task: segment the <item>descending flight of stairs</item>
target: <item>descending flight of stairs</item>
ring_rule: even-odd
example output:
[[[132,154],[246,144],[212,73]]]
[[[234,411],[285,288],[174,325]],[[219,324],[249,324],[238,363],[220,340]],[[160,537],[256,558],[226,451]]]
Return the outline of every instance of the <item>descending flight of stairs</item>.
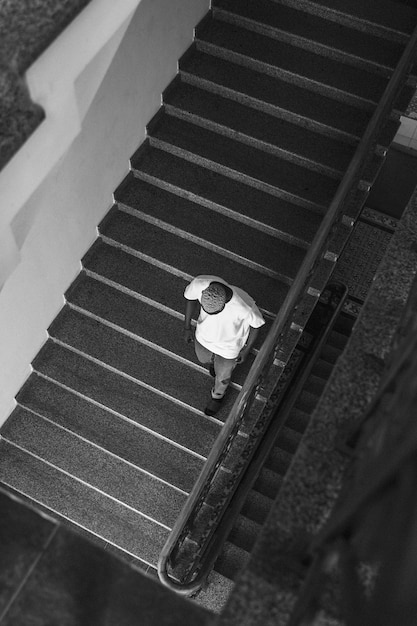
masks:
[[[385,0],[213,0],[213,9],[197,28],[195,42],[179,62],[179,74],[164,94],[164,105],[149,125],[147,138],[131,158],[131,172],[115,192],[115,204],[99,228],[99,237],[84,258],[82,271],[66,295],[66,304],[49,329],[49,338],[33,363],[33,372],[18,395],[16,408],[0,432],[0,479],[3,484],[154,569],[161,549],[195,481],[246,376],[251,362],[237,368],[225,405],[214,419],[202,413],[212,385],[208,371],[197,363],[191,347],[183,342],[184,287],[195,274],[215,274],[251,293],[267,320],[255,349],[260,346],[290,286],[407,41],[416,19],[413,9]],[[298,402],[292,426],[286,428],[252,491],[216,569],[226,577],[234,577],[240,562],[235,552],[248,551],[280,482],[338,349],[342,349],[346,332],[337,331]],[[398,118],[389,118],[378,143],[387,148],[398,127]],[[366,183],[371,183],[382,161],[377,153]],[[398,108],[406,106],[412,92],[406,90]]]
[[[342,352],[349,338],[356,318],[344,313],[339,313],[318,355],[311,365],[311,369],[278,435],[275,439],[272,449],[268,454],[262,468],[246,498],[232,530],[215,565],[215,571],[234,581],[239,572],[244,568],[256,539],[278,493],[285,475],[323,390],[338,358]],[[294,353],[295,371],[291,377],[297,382],[302,358],[308,357],[315,338],[327,328],[323,316],[324,305],[319,303],[309,321]],[[281,410],[279,407],[273,421],[279,418]],[[292,392],[291,383],[287,391]]]

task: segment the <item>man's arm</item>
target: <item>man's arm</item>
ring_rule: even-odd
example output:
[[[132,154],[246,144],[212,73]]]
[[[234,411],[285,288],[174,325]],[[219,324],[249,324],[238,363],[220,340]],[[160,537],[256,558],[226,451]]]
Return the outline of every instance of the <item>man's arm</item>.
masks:
[[[194,338],[192,329],[191,324],[193,317],[197,318],[199,314],[200,304],[198,300],[188,300],[187,298],[186,303],[184,322],[184,341],[187,343],[192,343]]]
[[[250,327],[249,334],[245,345],[240,352],[237,359],[237,363],[242,363],[247,357],[250,352],[251,348],[255,342],[259,332],[259,328]]]

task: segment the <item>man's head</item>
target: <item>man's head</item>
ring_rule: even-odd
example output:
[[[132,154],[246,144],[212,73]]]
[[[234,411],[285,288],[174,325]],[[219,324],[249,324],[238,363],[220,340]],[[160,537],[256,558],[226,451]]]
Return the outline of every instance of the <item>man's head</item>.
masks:
[[[207,314],[212,315],[216,314],[220,312],[224,309],[226,302],[227,296],[226,287],[222,283],[216,282],[211,282],[207,288],[202,291],[201,300],[201,305],[203,309]]]

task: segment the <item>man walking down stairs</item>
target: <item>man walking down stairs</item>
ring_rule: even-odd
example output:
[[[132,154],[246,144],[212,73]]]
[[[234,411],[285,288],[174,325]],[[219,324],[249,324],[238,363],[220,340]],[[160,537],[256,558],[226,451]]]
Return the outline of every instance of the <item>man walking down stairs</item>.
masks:
[[[213,0],[210,12],[196,28],[194,44],[179,61],[178,74],[163,94],[163,105],[148,125],[147,137],[132,156],[129,174],[114,192],[114,205],[99,226],[99,236],[82,260],[82,270],[65,295],[65,305],[48,329],[48,339],[33,362],[33,372],[17,396],[17,405],[0,432],[0,480],[7,489],[25,497],[47,512],[155,576],[157,558],[218,436],[249,371],[327,213],[341,181],[408,42],[417,20],[416,9],[388,0]],[[204,394],[209,395],[213,380],[204,364],[197,363],[184,339],[184,290],[197,275],[215,276],[250,293],[265,321],[245,362],[235,371],[219,411],[204,413]],[[405,85],[385,119],[354,195],[362,203],[383,161],[383,156],[398,128],[400,111],[405,109],[415,88]],[[336,250],[326,266],[330,275],[340,250]],[[232,584],[225,576],[220,578],[225,587]],[[276,464],[286,464],[282,453]]]

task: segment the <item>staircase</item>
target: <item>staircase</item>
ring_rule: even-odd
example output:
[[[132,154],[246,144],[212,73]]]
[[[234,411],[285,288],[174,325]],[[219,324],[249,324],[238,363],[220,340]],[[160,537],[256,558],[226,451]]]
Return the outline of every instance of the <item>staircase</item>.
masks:
[[[416,19],[416,10],[387,0],[213,0],[211,11],[197,27],[194,44],[180,60],[178,75],[163,95],[163,106],[149,125],[147,138],[131,158],[131,171],[115,193],[115,203],[99,228],[99,237],[83,260],[83,269],[66,294],[66,304],[49,329],[49,337],[33,363],[33,372],[17,396],[17,406],[0,432],[0,478],[3,484],[22,494],[153,572],[160,550],[195,481],[248,372],[251,361],[237,369],[224,406],[214,419],[202,413],[212,385],[208,371],[196,362],[192,348],[183,342],[184,287],[197,274],[215,274],[251,293],[267,319],[255,351],[259,348],[283,301],[404,48]],[[330,367],[344,340],[336,329],[333,338],[338,345],[329,345],[293,412],[293,422],[284,431],[255,486],[216,566],[220,575],[234,578],[264,519]],[[398,115],[393,115],[387,122],[378,144],[386,149],[398,128]],[[370,186],[383,160],[378,147],[364,182]],[[407,88],[396,106],[401,110],[409,101],[411,90]]]
[[[229,579],[235,580],[237,575],[244,567],[274,501],[277,497],[283,480],[322,392],[337,360],[346,345],[356,318],[341,312],[336,319],[327,339],[324,344],[298,397],[274,443],[256,480],[245,501],[234,526],[215,565],[215,571]],[[293,356],[294,363],[291,367],[297,370],[323,323],[322,319],[324,306],[319,302],[308,322]],[[293,378],[297,381],[297,374],[293,374]],[[278,419],[278,414],[273,420]]]

